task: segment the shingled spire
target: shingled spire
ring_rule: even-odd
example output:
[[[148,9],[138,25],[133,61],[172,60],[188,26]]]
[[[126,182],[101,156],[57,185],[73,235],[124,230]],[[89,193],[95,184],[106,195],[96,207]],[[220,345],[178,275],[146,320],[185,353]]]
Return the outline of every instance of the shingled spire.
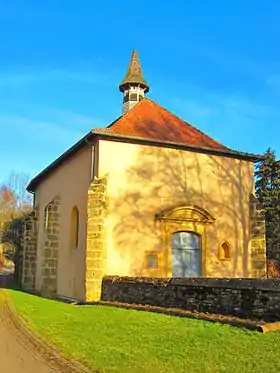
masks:
[[[119,86],[120,91],[124,93],[123,104],[123,114],[129,110],[142,99],[144,98],[145,93],[149,91],[149,87],[146,81],[143,76],[142,70],[138,54],[138,52],[134,48],[132,55],[125,78],[124,78]]]

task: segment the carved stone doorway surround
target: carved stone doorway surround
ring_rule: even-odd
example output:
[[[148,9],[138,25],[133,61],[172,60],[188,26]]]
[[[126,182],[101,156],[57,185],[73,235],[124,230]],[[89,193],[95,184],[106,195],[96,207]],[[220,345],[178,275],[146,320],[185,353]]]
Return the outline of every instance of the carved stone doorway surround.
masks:
[[[215,219],[212,215],[205,210],[195,205],[185,205],[187,206],[182,206],[165,210],[156,215],[156,220],[161,221],[163,256],[163,275],[166,277],[172,277],[172,234],[181,231],[186,231],[195,233],[200,236],[201,248],[201,261],[200,265],[201,269],[201,277],[207,277],[207,258],[209,254],[209,246],[207,238],[207,226],[214,223]]]

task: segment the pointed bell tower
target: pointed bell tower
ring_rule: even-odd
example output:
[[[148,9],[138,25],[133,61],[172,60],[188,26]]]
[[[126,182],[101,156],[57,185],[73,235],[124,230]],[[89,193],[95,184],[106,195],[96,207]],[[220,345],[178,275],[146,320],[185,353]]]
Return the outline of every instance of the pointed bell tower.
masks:
[[[138,52],[134,48],[128,69],[124,79],[119,86],[119,90],[123,93],[123,109],[122,111],[124,115],[128,111],[140,101],[149,90],[149,87],[143,76],[140,62]]]

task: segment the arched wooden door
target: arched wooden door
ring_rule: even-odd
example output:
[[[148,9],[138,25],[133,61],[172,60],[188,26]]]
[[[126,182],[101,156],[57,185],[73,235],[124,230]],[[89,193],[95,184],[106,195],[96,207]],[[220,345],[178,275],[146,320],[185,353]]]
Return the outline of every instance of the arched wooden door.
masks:
[[[195,233],[186,231],[180,231],[172,234],[172,277],[201,277],[201,240],[199,235]]]

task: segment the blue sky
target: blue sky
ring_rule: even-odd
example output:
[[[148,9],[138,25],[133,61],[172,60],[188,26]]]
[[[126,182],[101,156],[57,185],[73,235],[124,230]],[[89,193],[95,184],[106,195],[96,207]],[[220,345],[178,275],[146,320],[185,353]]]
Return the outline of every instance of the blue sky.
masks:
[[[134,46],[138,49],[145,77],[150,85],[149,97],[229,147],[246,152],[263,153],[270,145],[280,157],[280,2],[271,0],[266,4],[262,1],[200,1],[194,2],[177,0],[173,2],[145,0],[135,2],[131,1],[55,0],[42,1],[32,0],[0,0],[0,31],[1,35],[0,56],[0,182],[5,181],[11,171],[28,173],[32,178],[92,128],[106,126],[120,115],[122,98],[118,90],[118,85],[125,73]]]

